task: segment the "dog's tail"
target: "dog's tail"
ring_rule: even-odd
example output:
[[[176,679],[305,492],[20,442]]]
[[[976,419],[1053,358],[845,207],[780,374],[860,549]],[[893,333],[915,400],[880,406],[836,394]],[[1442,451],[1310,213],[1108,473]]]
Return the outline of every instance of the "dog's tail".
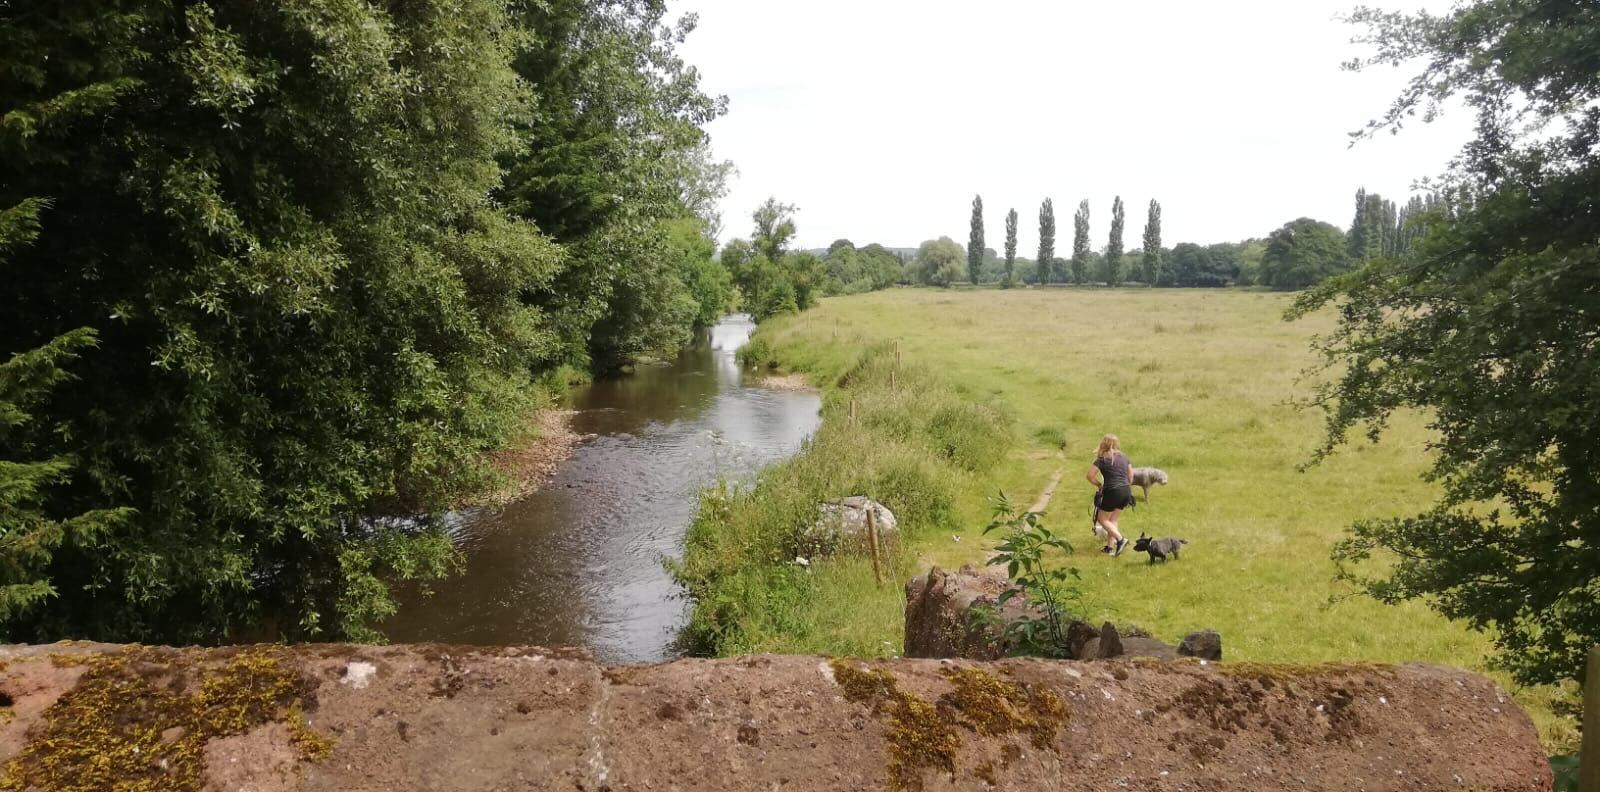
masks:
[[[1187,540],[1181,539],[1179,539],[1180,544],[1188,544]]]

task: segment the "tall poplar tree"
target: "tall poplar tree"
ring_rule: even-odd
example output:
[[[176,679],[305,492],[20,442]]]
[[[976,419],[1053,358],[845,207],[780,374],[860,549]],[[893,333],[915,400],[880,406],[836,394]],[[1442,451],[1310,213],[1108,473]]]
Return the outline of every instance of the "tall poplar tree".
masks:
[[[1038,278],[1040,284],[1048,283],[1052,271],[1055,252],[1055,241],[1056,227],[1052,199],[1045,198],[1039,212],[1039,241],[1037,263]]]
[[[1155,287],[1160,281],[1162,264],[1161,239],[1161,207],[1157,200],[1151,199],[1148,210],[1147,221],[1143,235],[1143,251],[1141,271],[1141,277],[1148,286]]]
[[[1005,285],[1010,286],[1014,281],[1014,267],[1016,255],[1018,218],[1018,214],[1013,207],[1006,216],[1005,260]]]
[[[1119,284],[1121,277],[1121,261],[1123,254],[1124,206],[1120,196],[1116,196],[1113,203],[1111,229],[1107,247],[1105,253],[1105,279],[1108,286],[1115,286]]]
[[[969,281],[974,285],[978,285],[985,250],[983,206],[981,195],[974,197],[972,211],[967,252]]]
[[[1087,199],[1081,201],[1074,217],[1074,236],[1073,253],[1071,263],[1074,281],[1081,284],[1087,282],[1088,275],[1087,271],[1090,252],[1089,231],[1090,209],[1089,203]]]

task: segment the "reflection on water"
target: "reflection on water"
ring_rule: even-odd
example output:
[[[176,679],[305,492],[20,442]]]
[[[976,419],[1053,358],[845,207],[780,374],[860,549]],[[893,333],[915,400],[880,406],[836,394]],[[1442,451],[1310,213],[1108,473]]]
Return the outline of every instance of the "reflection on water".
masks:
[[[671,640],[686,617],[688,604],[663,568],[662,557],[678,557],[701,490],[721,477],[747,478],[760,468],[794,453],[819,422],[820,399],[815,393],[769,390],[747,386],[733,355],[755,327],[745,316],[735,316],[708,330],[707,337],[666,365],[641,366],[633,376],[602,380],[573,393],[574,430],[593,434],[535,495],[500,510],[475,510],[451,516],[467,562],[463,574],[434,585],[435,595],[406,602],[386,629],[391,640],[491,644],[585,645],[604,661],[651,661],[669,656]]]

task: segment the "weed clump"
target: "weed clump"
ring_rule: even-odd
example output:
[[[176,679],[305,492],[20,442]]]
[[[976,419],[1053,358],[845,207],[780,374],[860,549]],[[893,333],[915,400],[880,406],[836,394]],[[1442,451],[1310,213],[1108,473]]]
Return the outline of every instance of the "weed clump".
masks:
[[[43,727],[0,774],[0,790],[47,789],[62,792],[201,790],[204,779],[204,746],[210,739],[243,733],[254,727],[281,719],[288,726],[293,743],[304,759],[319,760],[331,753],[334,741],[308,728],[301,707],[315,707],[314,682],[285,667],[277,654],[263,649],[236,654],[225,667],[203,672],[198,690],[191,693],[171,654],[142,648],[92,657],[78,683],[45,711]]]

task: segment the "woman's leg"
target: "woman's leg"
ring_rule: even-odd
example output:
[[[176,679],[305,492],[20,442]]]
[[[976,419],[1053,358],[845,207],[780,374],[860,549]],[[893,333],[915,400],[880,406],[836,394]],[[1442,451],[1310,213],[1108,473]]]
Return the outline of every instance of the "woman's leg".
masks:
[[[1107,531],[1107,547],[1113,547],[1123,539],[1118,526],[1118,519],[1121,509],[1108,511],[1104,510],[1100,511],[1100,524]]]
[[[1115,555],[1128,543],[1128,539],[1122,539],[1122,529],[1117,524],[1117,518],[1122,516],[1122,509],[1118,509],[1113,512],[1106,512],[1108,518],[1110,516],[1110,525],[1106,525],[1106,533],[1112,535],[1112,546],[1110,546],[1110,552]]]

